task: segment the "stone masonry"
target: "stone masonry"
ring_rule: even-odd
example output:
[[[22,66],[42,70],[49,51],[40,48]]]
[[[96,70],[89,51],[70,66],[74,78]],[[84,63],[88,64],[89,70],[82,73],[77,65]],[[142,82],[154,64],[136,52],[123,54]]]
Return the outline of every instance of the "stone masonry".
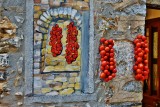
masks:
[[[74,7],[72,8],[81,9],[85,11],[89,10],[89,44],[87,45],[89,48],[88,56],[89,61],[85,64],[88,64],[88,68],[87,73],[81,72],[75,72],[49,73],[41,74],[39,69],[33,69],[33,56],[34,50],[29,46],[33,46],[34,41],[33,37],[37,35],[33,35],[34,30],[33,28],[36,23],[34,23],[34,18],[38,19],[42,13],[50,7],[59,6],[65,2],[66,0],[0,0],[0,19],[6,16],[17,26],[16,33],[17,37],[25,37],[20,42],[21,46],[16,53],[9,54],[9,61],[10,67],[6,70],[7,78],[5,82],[0,81],[0,89],[4,89],[0,93],[0,107],[70,107],[137,107],[141,107],[142,96],[143,92],[142,88],[144,83],[136,81],[135,82],[132,66],[133,68],[134,60],[133,40],[137,34],[144,34],[144,30],[146,11],[146,3],[159,4],[158,0],[88,0],[67,0],[69,2],[77,1],[71,5]],[[98,47],[99,47],[99,40],[102,36],[108,39],[112,38],[115,42],[114,46],[117,69],[117,76],[111,81],[107,83],[102,82],[99,78],[100,71],[99,66],[100,59]],[[39,35],[36,39],[42,39]],[[79,2],[80,7],[76,6]],[[67,2],[65,5],[70,6]],[[84,90],[81,89],[85,86]],[[44,11],[39,11],[42,9]]]

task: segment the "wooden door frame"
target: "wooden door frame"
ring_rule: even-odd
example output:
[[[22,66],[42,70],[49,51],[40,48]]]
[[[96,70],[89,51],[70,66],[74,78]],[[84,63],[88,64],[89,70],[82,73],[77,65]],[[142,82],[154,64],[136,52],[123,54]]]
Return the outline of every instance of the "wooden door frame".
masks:
[[[157,96],[151,96],[151,75],[149,75],[149,79],[147,80],[149,80],[147,84],[148,84],[148,88],[147,92],[143,93],[143,98],[145,98],[145,100],[143,100],[143,103],[147,102],[145,103],[148,104],[146,103],[153,105],[151,104],[155,104],[152,102],[156,102],[157,104],[157,101],[160,101],[160,90],[159,92],[160,86],[160,79],[158,79],[158,85],[157,87],[158,91],[157,95],[158,94]],[[147,4],[147,9],[153,9],[160,10],[160,5],[151,4]],[[148,23],[152,23],[156,21],[159,21],[160,23],[160,16],[159,18],[151,19],[146,20],[146,24],[145,28],[146,28]],[[154,53],[150,53],[149,56],[149,67],[150,69],[151,61],[151,54],[152,54]],[[157,58],[158,62],[157,64],[160,65],[160,54],[158,54],[158,60]],[[153,43],[151,39],[151,33],[149,33],[149,42],[152,43]],[[158,77],[160,77],[160,68],[158,65]],[[160,53],[160,45],[158,45],[158,53]],[[160,36],[158,37],[158,41],[160,41]],[[152,46],[149,45],[150,50]],[[150,31],[148,32],[151,32],[151,28],[149,28]],[[158,30],[158,32],[160,32],[160,28]],[[158,25],[159,26],[160,26],[160,24]],[[160,35],[160,33],[158,34]]]
[[[149,28],[149,33],[150,31],[149,36],[149,43],[153,43],[153,37],[152,39],[151,35],[152,37],[151,26],[148,27],[147,25],[151,25],[151,23],[154,24],[152,23],[158,22],[159,22],[159,23],[156,23],[155,26],[156,28],[156,26],[160,26],[160,20],[160,18],[154,18],[156,19],[152,19],[146,20],[146,23],[145,28],[149,27],[147,28]],[[151,95],[151,75],[150,73],[148,80],[148,85],[147,83],[148,87],[148,91],[143,94],[150,95]],[[149,57],[149,68],[152,72],[151,63],[152,65],[152,60],[153,52],[150,52]],[[160,89],[160,79],[158,79],[158,83],[157,90],[158,90]],[[160,65],[160,54],[158,54],[158,60],[157,58],[158,62],[157,64]],[[158,65],[158,74],[159,72],[158,77],[160,77],[160,72],[159,74],[160,70],[160,68]],[[150,50],[153,46],[153,44],[149,44],[149,48]],[[158,53],[160,53],[160,45],[158,45]],[[158,91],[158,93],[157,92],[159,99],[160,97],[160,92]],[[158,38],[158,41],[160,41],[160,35]],[[160,28],[159,27],[158,32],[160,32]]]

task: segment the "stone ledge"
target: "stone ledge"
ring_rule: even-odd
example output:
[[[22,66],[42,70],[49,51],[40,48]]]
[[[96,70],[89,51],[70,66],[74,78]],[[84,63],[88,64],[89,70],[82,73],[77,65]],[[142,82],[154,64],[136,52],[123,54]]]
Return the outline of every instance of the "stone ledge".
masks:
[[[112,104],[111,103],[111,107],[139,107],[140,106],[141,107],[142,105],[142,103],[140,102],[123,102],[125,103]]]
[[[30,97],[26,97],[23,99],[25,99],[24,101],[26,105],[33,103],[64,103],[75,102],[90,101],[96,101],[97,99],[97,93],[92,93],[94,94],[86,94],[74,95],[76,94],[72,95],[60,96],[59,95],[51,96],[47,95],[49,96],[45,95],[35,95]]]

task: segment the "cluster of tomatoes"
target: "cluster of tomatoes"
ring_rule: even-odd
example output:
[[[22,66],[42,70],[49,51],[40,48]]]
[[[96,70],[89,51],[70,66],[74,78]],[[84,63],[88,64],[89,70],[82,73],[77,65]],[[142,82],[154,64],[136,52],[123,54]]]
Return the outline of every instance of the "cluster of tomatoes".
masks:
[[[116,62],[114,58],[114,51],[113,47],[114,45],[114,41],[111,39],[108,40],[104,38],[101,38],[100,40],[100,44],[99,49],[101,60],[101,64],[100,68],[102,72],[100,74],[100,78],[106,82],[107,82],[113,79],[116,75],[117,70],[116,69]]]
[[[133,68],[135,73],[135,79],[139,81],[143,81],[148,78],[149,71],[148,64],[147,55],[149,51],[146,37],[142,35],[137,35],[137,36],[134,41],[135,49],[134,48],[135,60],[135,64]]]
[[[62,32],[62,28],[61,28],[56,24],[57,25],[53,26],[51,31],[50,32],[50,40],[49,44],[51,47],[52,56],[55,57],[61,54],[63,47],[61,41],[62,35],[63,37]]]
[[[66,50],[66,56],[65,57],[68,64],[70,64],[74,61],[75,61],[78,56],[78,52],[79,46],[77,39],[78,31],[76,26],[74,26],[74,22],[72,22],[68,25],[67,26],[68,31],[67,29],[68,34],[67,32],[67,37],[66,44],[67,42],[66,48],[65,52]]]

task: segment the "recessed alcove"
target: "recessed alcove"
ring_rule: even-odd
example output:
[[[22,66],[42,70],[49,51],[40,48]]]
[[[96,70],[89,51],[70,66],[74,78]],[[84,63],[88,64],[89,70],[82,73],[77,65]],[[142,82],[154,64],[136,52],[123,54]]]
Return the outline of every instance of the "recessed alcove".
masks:
[[[93,57],[94,51],[92,47],[94,42],[93,38],[94,34],[93,25],[93,7],[90,8],[90,10],[77,10],[72,7],[51,7],[47,9],[42,11],[38,18],[34,18],[37,11],[34,6],[40,6],[37,4],[35,4],[31,1],[27,1],[27,7],[26,7],[29,11],[26,12],[27,18],[26,23],[28,27],[28,38],[25,39],[25,45],[28,45],[25,50],[26,54],[25,69],[25,73],[26,89],[25,93],[26,97],[26,101],[35,102],[54,102],[52,103],[62,102],[85,101],[96,100],[96,93],[94,92],[93,71],[94,61]],[[79,46],[78,50],[78,55],[73,61],[68,63],[66,57],[66,51],[65,53],[67,43],[66,43],[68,31],[67,27],[70,23],[74,23],[74,25],[77,29],[78,33],[76,39]],[[61,53],[55,57],[51,49],[52,48],[49,43],[51,35],[51,30],[57,24],[62,30],[62,36],[61,41],[63,49]],[[87,5],[93,6],[92,1]],[[71,13],[67,12],[67,9],[71,11]],[[28,19],[30,17],[33,17],[33,19]],[[29,26],[34,26],[33,29]],[[59,11],[58,10],[62,10],[63,12]],[[54,11],[58,11],[57,13]]]

